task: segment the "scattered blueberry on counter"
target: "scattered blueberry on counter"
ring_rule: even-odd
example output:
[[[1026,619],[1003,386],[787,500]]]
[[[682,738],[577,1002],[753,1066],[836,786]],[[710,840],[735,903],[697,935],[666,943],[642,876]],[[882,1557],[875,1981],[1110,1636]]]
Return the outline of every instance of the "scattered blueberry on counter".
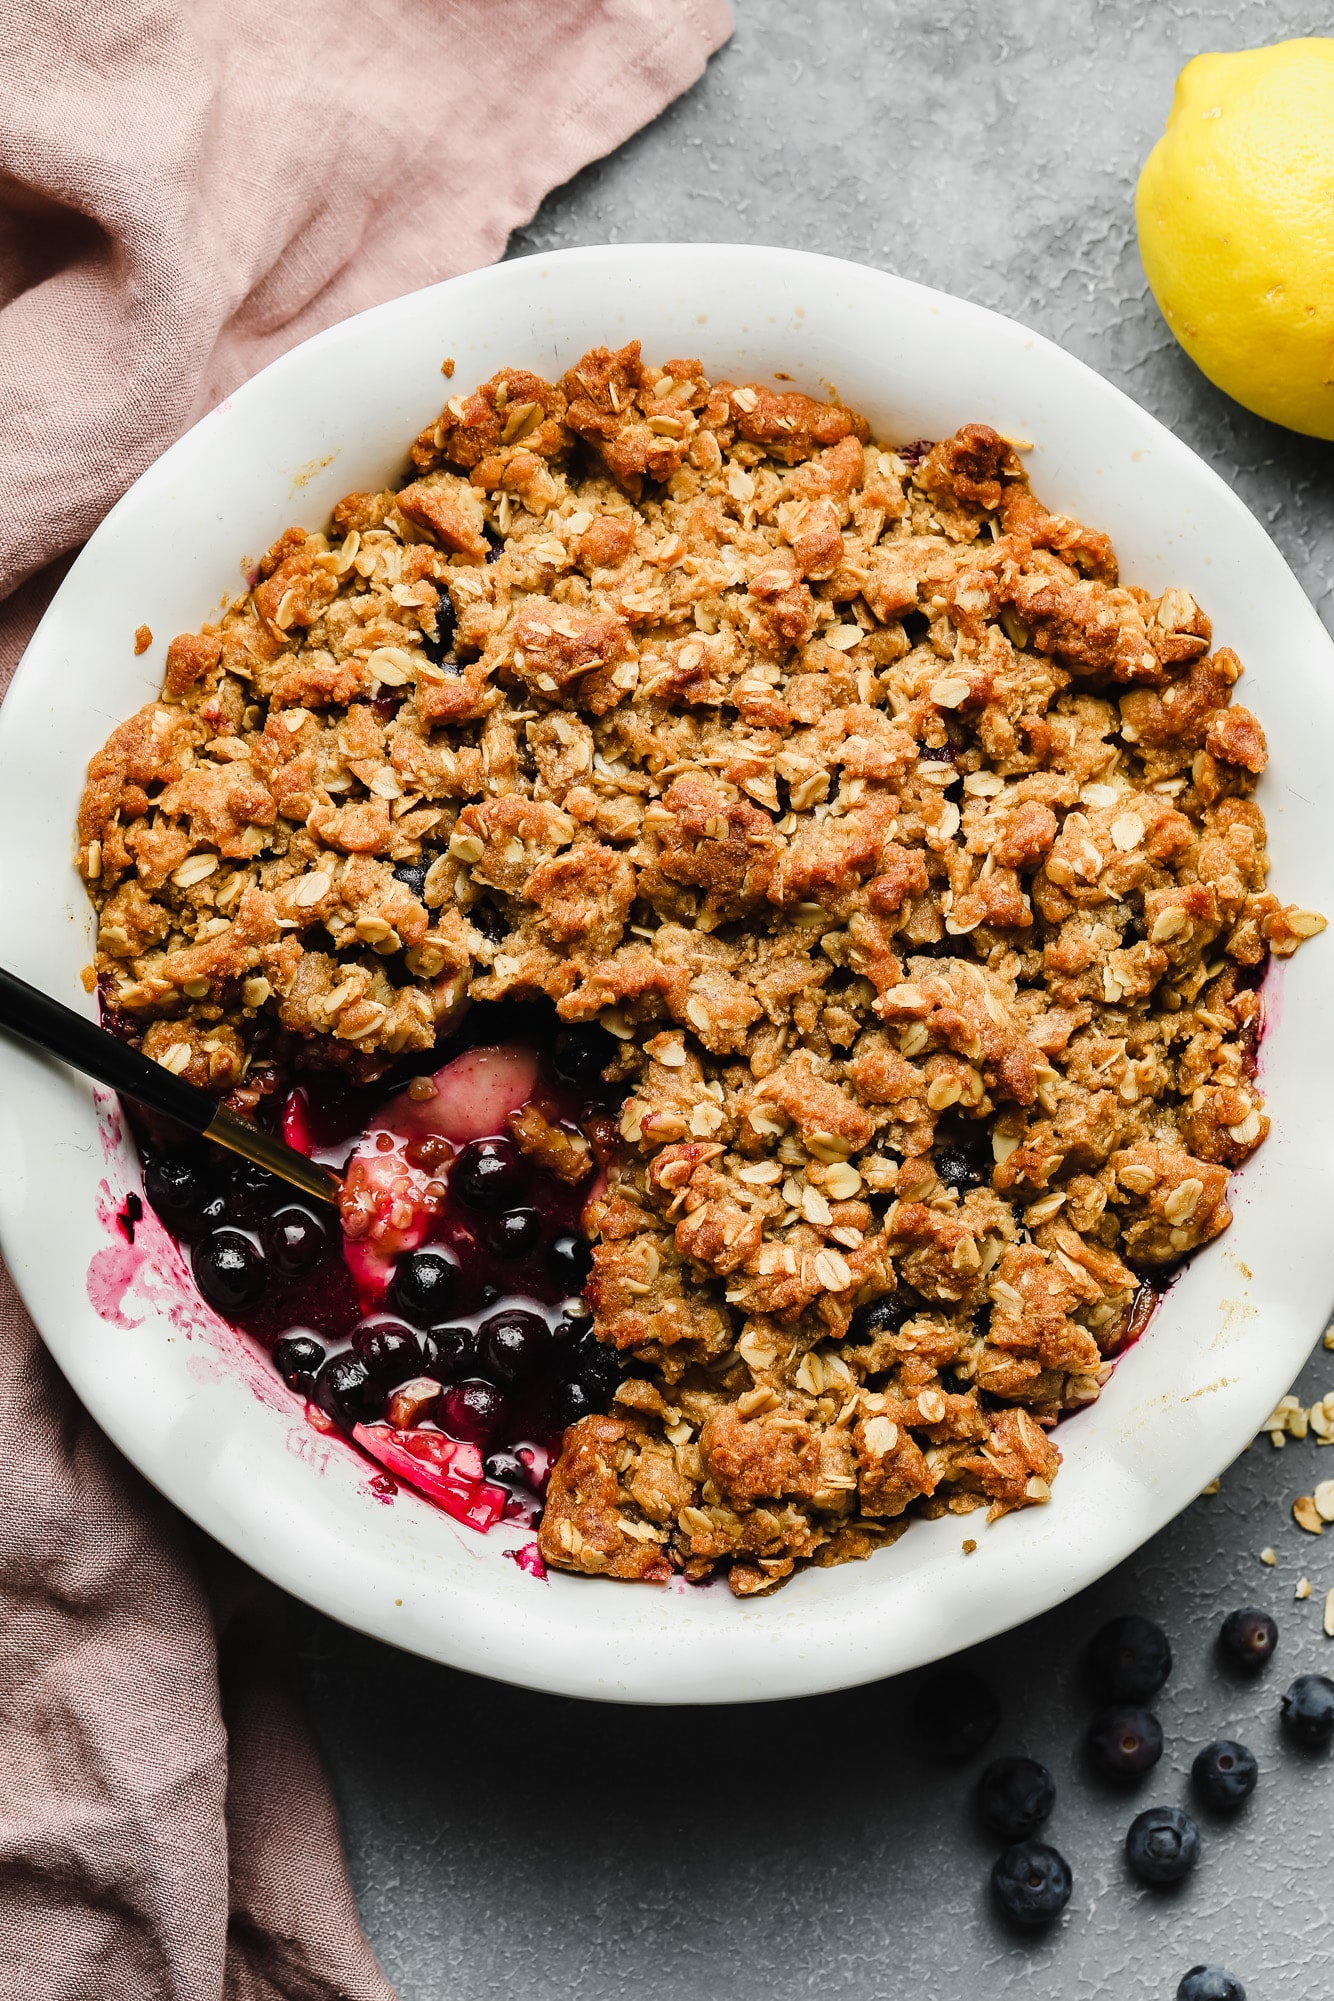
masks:
[[[1176,1991],[1175,2001],[1247,2001],[1245,1989],[1235,1975],[1220,1967],[1200,1964],[1189,1969],[1180,1982]]]
[[[914,1701],[914,1721],[928,1749],[938,1757],[960,1762],[979,1750],[991,1738],[1000,1722],[1000,1706],[992,1690],[975,1671],[964,1668],[949,1668],[922,1684]]]
[[[1125,1843],[1126,1860],[1133,1873],[1146,1884],[1160,1886],[1175,1883],[1190,1873],[1198,1861],[1200,1849],[1199,1829],[1193,1819],[1181,1809],[1169,1806],[1148,1808],[1137,1816],[1128,1830]]]
[[[1260,1609],[1252,1607],[1235,1610],[1226,1617],[1220,1630],[1218,1645],[1221,1655],[1231,1666],[1245,1673],[1256,1673],[1267,1664],[1274,1651],[1277,1640],[1277,1626],[1272,1617]]]
[[[1172,1669],[1172,1652],[1166,1633],[1154,1623],[1138,1615],[1128,1615],[1110,1621],[1095,1634],[1089,1646],[1087,1658],[1093,1680],[1105,1702],[1143,1704],[1164,1686]]]
[[[1072,1875],[1069,1865],[1055,1848],[1041,1842],[1022,1842],[1007,1848],[992,1866],[991,1881],[994,1896],[1004,1912],[1015,1923],[1027,1927],[1044,1925],[1060,1914],[1069,1901],[1072,1889]]]
[[[1334,1682],[1322,1674],[1310,1673],[1296,1678],[1282,1699],[1281,1718],[1285,1730],[1298,1743],[1308,1748],[1323,1748],[1334,1735]]]
[[[1247,1747],[1233,1740],[1219,1740],[1201,1749],[1192,1763],[1192,1777],[1197,1792],[1203,1803],[1217,1811],[1232,1811],[1244,1803],[1255,1789],[1258,1775],[1257,1760]]]
[[[1105,1777],[1121,1780],[1136,1780],[1158,1763],[1163,1751],[1163,1732],[1157,1717],[1150,1711],[1139,1706],[1117,1705],[1101,1709],[1092,1720],[1086,1741],[1089,1760],[1095,1771]]]
[[[1033,1835],[1049,1816],[1055,1803],[1055,1786],[1050,1772],[1039,1761],[1023,1756],[1012,1756],[995,1760],[986,1767],[979,1780],[976,1797],[980,1817],[991,1832],[1007,1842],[1020,1842]]]

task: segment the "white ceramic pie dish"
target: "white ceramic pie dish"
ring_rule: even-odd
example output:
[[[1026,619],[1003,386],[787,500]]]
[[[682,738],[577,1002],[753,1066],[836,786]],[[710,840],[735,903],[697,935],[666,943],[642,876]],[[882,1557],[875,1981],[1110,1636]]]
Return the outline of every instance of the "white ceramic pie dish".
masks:
[[[1233,1185],[1234,1227],[1190,1266],[1094,1408],[1059,1429],[1064,1464],[1050,1503],[981,1530],[979,1516],[921,1524],[869,1562],[804,1573],[771,1599],[737,1603],[723,1587],[658,1589],[555,1576],[542,1584],[505,1556],[531,1537],[514,1529],[478,1537],[407,1492],[385,1506],[353,1451],[312,1431],[269,1367],[196,1299],[151,1220],[130,1248],[114,1217],[139,1170],[113,1110],[75,1077],[12,1045],[0,1045],[0,1245],[44,1338],[85,1404],[130,1459],[187,1514],[256,1569],[343,1622],[454,1665],[565,1694],[654,1702],[776,1699],[849,1685],[929,1661],[1044,1611],[1112,1567],[1183,1508],[1246,1442],[1303,1363],[1334,1298],[1334,1068],[1326,996],[1333,945],[1327,934],[1270,977],[1263,1075],[1273,1136]],[[397,476],[408,441],[444,400],[441,357],[456,357],[455,389],[512,362],[555,376],[589,345],[640,336],[650,357],[700,353],[709,374],[764,379],[781,369],[811,391],[832,383],[884,439],[935,438],[972,419],[1034,442],[1027,464],[1042,499],[1111,532],[1126,581],[1191,589],[1249,669],[1243,694],[1268,731],[1272,762],[1258,794],[1269,821],[1274,883],[1286,899],[1334,913],[1334,855],[1322,804],[1334,739],[1334,650],[1295,579],[1258,523],[1202,461],[1097,374],[1020,326],[967,303],[855,265],[774,248],[652,245],[571,251],[493,267],[393,302],[332,329],[278,361],[207,417],[140,479],[88,543],[35,636],[0,715],[0,961],[87,1012],[78,974],[90,956],[91,914],[71,861],[71,830],[86,764],[113,724],[157,691],[166,643],[240,588],[241,569],[291,521],[318,528],[343,492]],[[131,634],[144,622],[156,641],[136,659]]]

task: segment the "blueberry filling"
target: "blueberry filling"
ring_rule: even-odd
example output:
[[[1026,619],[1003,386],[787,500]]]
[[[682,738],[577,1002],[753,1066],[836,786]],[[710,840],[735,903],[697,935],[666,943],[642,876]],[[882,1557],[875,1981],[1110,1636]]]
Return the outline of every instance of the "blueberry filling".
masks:
[[[245,1163],[202,1146],[165,1147],[143,1140],[145,1196],[162,1223],[186,1247],[200,1293],[212,1308],[270,1350],[276,1373],[330,1425],[352,1435],[401,1484],[414,1482],[412,1453],[454,1455],[456,1500],[441,1503],[482,1528],[497,1518],[536,1525],[549,1469],[566,1424],[610,1406],[621,1377],[619,1358],[595,1338],[580,1293],[591,1272],[593,1252],[579,1222],[593,1179],[572,1188],[498,1132],[460,1146],[438,1137],[426,1119],[395,1156],[445,1191],[426,1228],[405,1249],[379,1254],[370,1291],[337,1219],[304,1206],[290,1187]],[[287,1099],[278,1084],[258,1111],[340,1170],[412,1080],[406,1067],[398,1083],[358,1090],[336,1074],[310,1073]],[[614,1113],[620,1093],[600,1080],[617,1044],[595,1026],[536,1037],[545,1047],[538,1100],[549,1119],[567,1130]],[[418,1479],[418,1489],[441,1501],[441,1480]],[[410,863],[396,871],[414,888]]]

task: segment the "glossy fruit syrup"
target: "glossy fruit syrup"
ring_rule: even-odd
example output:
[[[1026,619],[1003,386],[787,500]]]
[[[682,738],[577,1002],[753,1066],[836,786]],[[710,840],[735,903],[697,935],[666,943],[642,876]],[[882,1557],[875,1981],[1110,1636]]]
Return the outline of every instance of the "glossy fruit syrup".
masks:
[[[615,1356],[596,1341],[580,1295],[592,1260],[581,1217],[614,1141],[617,1093],[599,1076],[614,1046],[603,1030],[591,1028],[465,1046],[432,1072],[398,1076],[368,1090],[318,1072],[268,1100],[270,1118],[291,1144],[343,1174],[342,1215],[305,1202],[288,1184],[214,1147],[141,1139],[146,1199],[187,1253],[199,1292],[220,1315],[264,1346],[289,1387],[311,1405],[314,1422],[341,1430],[382,1467],[479,1530],[502,1518],[533,1525],[564,1426],[609,1404],[620,1373]],[[545,1168],[511,1136],[512,1114],[542,1119],[543,1157],[570,1165],[565,1176]]]

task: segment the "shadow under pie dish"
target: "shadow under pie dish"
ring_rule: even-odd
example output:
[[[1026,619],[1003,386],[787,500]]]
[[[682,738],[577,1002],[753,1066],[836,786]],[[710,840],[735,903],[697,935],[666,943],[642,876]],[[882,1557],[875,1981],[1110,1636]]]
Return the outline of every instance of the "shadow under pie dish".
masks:
[[[936,441],[876,439],[857,410],[780,384],[712,379],[699,357],[649,361],[637,342],[589,349],[554,381],[512,366],[455,393],[412,444],[406,479],[341,497],[324,530],[286,529],[218,620],[169,641],[162,690],[94,756],[79,816],[79,863],[100,917],[93,970],[106,1017],[154,1058],[343,1169],[342,1240],[253,1177],[145,1133],[149,1201],[184,1241],[208,1303],[264,1343],[313,1416],[470,1525],[535,1524],[541,1561],[583,1575],[658,1583],[723,1574],[743,1598],[891,1543],[915,1516],[1001,1516],[1051,1499],[1059,1418],[1093,1404],[1168,1276],[1230,1224],[1227,1182],[1269,1132],[1257,1071],[1263,972],[1325,923],[1269,890],[1265,819],[1250,794],[1268,756],[1262,725],[1234,696],[1243,668],[1189,590],[1122,584],[1109,536],[1042,504],[1013,441],[977,422]]]

